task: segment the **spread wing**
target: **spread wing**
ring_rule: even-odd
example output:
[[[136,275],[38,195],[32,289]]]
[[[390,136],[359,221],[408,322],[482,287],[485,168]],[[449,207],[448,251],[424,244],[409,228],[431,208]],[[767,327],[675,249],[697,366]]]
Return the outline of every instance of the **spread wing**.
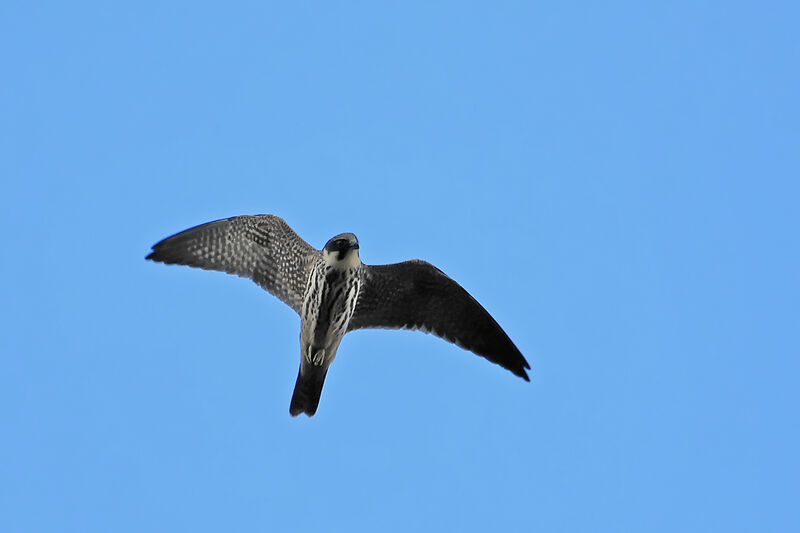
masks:
[[[296,234],[284,220],[275,215],[255,215],[234,217],[207,223],[186,230],[163,240],[154,245],[147,259],[168,264],[180,264],[210,270],[216,270],[249,278],[293,308],[296,312],[301,313],[303,295],[312,263],[320,253]]]
[[[354,314],[349,324],[348,331],[365,328],[418,329],[437,336],[475,353],[529,381],[526,370],[531,367],[511,340],[489,313],[460,285],[430,263],[418,260],[413,260],[400,263],[387,265],[364,266],[364,280]]]

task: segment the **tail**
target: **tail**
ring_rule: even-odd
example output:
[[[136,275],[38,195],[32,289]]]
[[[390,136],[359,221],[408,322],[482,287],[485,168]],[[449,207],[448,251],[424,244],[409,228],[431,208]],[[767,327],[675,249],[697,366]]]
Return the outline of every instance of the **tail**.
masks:
[[[295,417],[302,413],[306,413],[310,418],[316,413],[328,369],[328,365],[320,366],[314,366],[303,361],[301,364],[290,406],[290,415]]]

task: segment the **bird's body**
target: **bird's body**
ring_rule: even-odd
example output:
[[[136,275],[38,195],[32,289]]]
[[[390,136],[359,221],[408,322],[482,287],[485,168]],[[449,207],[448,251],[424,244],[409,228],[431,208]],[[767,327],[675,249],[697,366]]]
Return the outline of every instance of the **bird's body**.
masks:
[[[326,350],[331,353],[330,360],[335,356],[335,348],[347,330],[348,324],[355,310],[361,284],[362,268],[357,248],[352,250],[342,260],[338,259],[339,252],[328,253],[324,251],[325,257],[314,263],[304,295],[301,316],[301,343],[304,353],[309,350],[315,353],[319,350]]]
[[[362,266],[357,248],[349,248],[352,244],[345,234],[331,240],[335,247],[342,240],[342,250],[323,250],[321,258],[315,262],[311,270],[304,295],[301,313],[301,365],[290,410],[293,417],[303,411],[312,416],[316,411],[323,382],[329,366],[335,358],[339,346],[355,310],[362,279]],[[318,381],[319,391],[314,387]],[[308,393],[300,393],[308,388]]]
[[[309,416],[315,415],[328,369],[335,358],[342,339],[347,332],[364,328],[390,328],[419,329],[445,339],[501,365],[528,381],[528,363],[497,323],[469,293],[433,265],[417,260],[388,265],[369,266],[361,263],[358,240],[352,233],[340,234],[329,240],[320,252],[303,241],[280,217],[272,215],[235,217],[204,224],[172,236],[156,244],[147,259],[172,264],[181,264],[231,273],[250,278],[298,312],[301,319],[301,363],[290,409],[292,417],[304,412]]]

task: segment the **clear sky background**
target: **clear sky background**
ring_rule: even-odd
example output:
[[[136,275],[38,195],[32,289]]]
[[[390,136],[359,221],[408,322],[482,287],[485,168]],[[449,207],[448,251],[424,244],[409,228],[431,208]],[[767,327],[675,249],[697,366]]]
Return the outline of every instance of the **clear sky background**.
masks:
[[[325,2],[11,2],[0,4],[0,167],[3,234],[0,265],[0,530],[5,532],[352,531],[798,531],[800,296],[800,154],[800,13],[796,2]],[[370,331],[347,335],[331,370],[316,418],[289,418],[288,407],[299,362],[299,320],[293,311],[245,279],[143,261],[151,244],[177,231],[216,218],[255,213],[278,213],[316,248],[337,232],[356,232],[367,264],[428,259],[461,283],[496,317],[533,366],[531,383],[454,346],[421,333]]]

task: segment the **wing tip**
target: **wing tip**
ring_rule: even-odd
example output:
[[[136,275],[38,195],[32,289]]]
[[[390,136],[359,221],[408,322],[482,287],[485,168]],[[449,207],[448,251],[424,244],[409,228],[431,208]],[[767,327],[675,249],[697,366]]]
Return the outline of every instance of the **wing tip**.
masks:
[[[178,264],[182,265],[203,267],[189,258],[183,257],[173,250],[159,246],[160,243],[153,246],[151,252],[144,258],[147,260],[168,265]]]
[[[507,366],[500,364],[527,382],[531,381],[527,371],[532,369],[529,363],[521,353],[517,347],[512,344],[516,357],[510,358],[515,360]]]
[[[164,250],[160,242],[152,246],[151,250],[145,258],[147,260],[158,262],[166,264],[170,264],[170,259],[168,251]]]
[[[514,374],[520,377],[526,381],[526,382],[530,382],[531,380],[528,374],[524,368],[521,368],[516,371],[511,370]],[[525,367],[529,369],[530,369],[530,366],[526,363]]]

